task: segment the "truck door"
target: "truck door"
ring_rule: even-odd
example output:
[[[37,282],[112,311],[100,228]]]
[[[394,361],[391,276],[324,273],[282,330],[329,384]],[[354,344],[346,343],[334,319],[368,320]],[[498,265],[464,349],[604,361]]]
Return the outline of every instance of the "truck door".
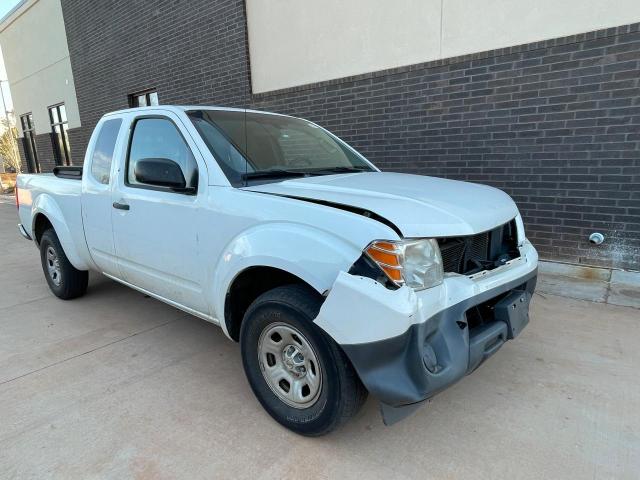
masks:
[[[85,237],[92,259],[102,272],[120,278],[121,276],[115,254],[115,248],[112,230],[112,186],[115,181],[116,167],[113,163],[114,152],[121,151],[124,134],[119,135],[123,121],[120,117],[101,121],[97,126],[88,148],[91,153],[87,158],[89,162],[83,174],[83,188],[81,197],[82,207],[82,214]]]
[[[146,113],[133,118],[126,157],[118,175],[118,184],[113,193],[113,230],[119,265],[125,281],[170,301],[204,314],[209,314],[203,291],[205,266],[200,260],[201,250],[198,234],[199,214],[200,205],[206,200],[207,176],[203,160],[180,119],[172,112],[160,111],[156,113]],[[180,167],[187,189],[170,188],[143,178],[144,162],[136,169],[138,162],[144,161],[174,163]]]

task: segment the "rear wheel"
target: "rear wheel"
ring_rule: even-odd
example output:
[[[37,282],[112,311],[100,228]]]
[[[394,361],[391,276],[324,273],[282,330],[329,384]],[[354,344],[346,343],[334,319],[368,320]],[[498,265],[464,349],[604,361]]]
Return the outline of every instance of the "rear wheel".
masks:
[[[315,436],[326,434],[354,415],[365,401],[367,393],[351,364],[338,345],[313,323],[322,302],[316,292],[307,287],[299,285],[289,285],[276,288],[262,295],[252,303],[245,315],[241,328],[240,339],[244,369],[253,391],[262,405],[273,418],[284,426],[302,435]]]
[[[72,299],[83,295],[86,291],[88,283],[88,272],[76,269],[69,261],[54,230],[49,228],[43,234],[40,241],[41,262],[44,274],[48,284],[53,294],[62,299]]]

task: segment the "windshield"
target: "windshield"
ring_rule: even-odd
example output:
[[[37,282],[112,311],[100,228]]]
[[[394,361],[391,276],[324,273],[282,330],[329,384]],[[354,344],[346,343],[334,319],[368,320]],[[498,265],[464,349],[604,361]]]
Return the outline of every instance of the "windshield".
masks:
[[[239,111],[211,110],[188,111],[188,115],[232,185],[237,186],[245,185],[250,181],[270,179],[282,179],[287,177],[355,172],[360,171],[375,171],[366,160],[341,141],[321,128],[305,120],[290,117]]]

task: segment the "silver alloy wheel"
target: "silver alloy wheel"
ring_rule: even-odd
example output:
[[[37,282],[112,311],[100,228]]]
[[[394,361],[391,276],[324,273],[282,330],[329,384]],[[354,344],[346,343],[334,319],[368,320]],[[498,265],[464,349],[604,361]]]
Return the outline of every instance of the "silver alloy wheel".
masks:
[[[316,355],[311,345],[301,332],[287,324],[281,323],[275,323],[267,326],[261,334],[258,343],[258,358],[263,377],[270,388],[283,402],[292,407],[301,409],[310,407],[318,400],[322,385],[322,371]]]
[[[57,286],[59,286],[61,282],[61,277],[60,262],[57,254],[53,247],[49,246],[46,251],[46,265],[49,276],[53,283]]]

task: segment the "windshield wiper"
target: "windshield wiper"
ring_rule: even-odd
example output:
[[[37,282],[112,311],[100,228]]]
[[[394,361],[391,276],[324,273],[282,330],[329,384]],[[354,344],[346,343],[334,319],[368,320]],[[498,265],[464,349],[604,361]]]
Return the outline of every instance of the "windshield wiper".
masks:
[[[298,177],[304,177],[309,175],[309,172],[297,170],[273,169],[268,170],[264,170],[260,171],[248,172],[242,175],[243,180],[251,179],[268,178]]]
[[[321,169],[312,170],[312,173],[317,174],[323,174],[327,171],[327,174],[336,173],[357,173],[374,171],[367,167],[357,167],[335,166],[337,167],[319,168]]]
[[[273,169],[249,172],[241,175],[243,180],[267,178],[305,177],[315,175],[321,175],[339,173],[357,173],[365,171],[373,171],[366,167],[355,167],[337,166],[335,167],[331,167],[307,170],[299,170]]]

